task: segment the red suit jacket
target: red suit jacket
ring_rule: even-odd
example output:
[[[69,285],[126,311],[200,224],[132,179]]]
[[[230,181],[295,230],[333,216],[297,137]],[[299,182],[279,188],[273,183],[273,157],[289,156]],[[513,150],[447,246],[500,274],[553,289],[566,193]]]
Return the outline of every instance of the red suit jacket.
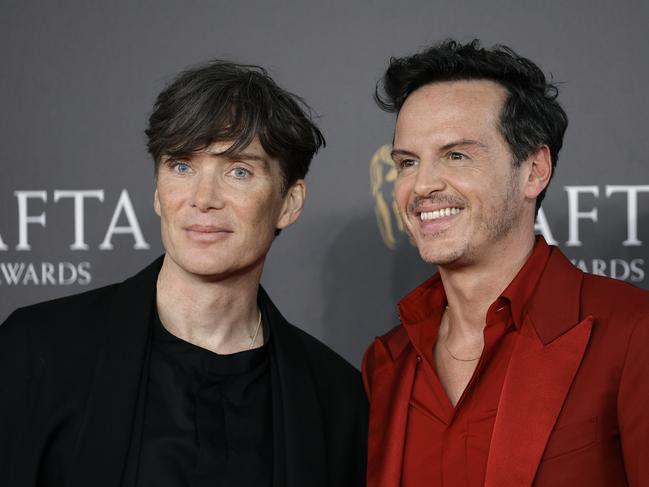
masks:
[[[649,293],[619,281],[583,273],[569,262],[557,248],[552,248],[547,264],[527,311],[506,374],[492,435],[484,486],[488,487],[561,486],[649,486]],[[395,487],[400,485],[408,409],[417,363],[417,355],[401,325],[374,341],[363,359],[363,377],[370,404],[368,467],[368,487]],[[436,280],[435,276],[420,287],[431,286]]]

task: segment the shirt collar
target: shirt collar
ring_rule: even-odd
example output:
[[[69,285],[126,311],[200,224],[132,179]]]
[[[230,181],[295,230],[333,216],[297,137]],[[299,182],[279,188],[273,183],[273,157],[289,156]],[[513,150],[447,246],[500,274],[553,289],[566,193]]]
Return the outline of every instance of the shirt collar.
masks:
[[[514,278],[490,308],[490,310],[495,307],[509,304],[512,319],[516,327],[520,329],[524,321],[525,317],[538,283],[547,263],[550,253],[550,248],[547,244],[542,236],[537,236],[532,252],[526,262]]]
[[[436,311],[440,313],[446,304],[446,297],[440,275],[437,273],[423,283],[408,294],[398,304],[400,319],[404,324],[417,324],[431,319],[431,315]]]
[[[508,307],[514,325],[519,329],[523,324],[527,310],[544,269],[550,255],[550,248],[545,241],[542,236],[537,236],[532,252],[523,266],[511,282],[490,307],[487,316],[487,321],[504,307]],[[437,273],[400,300],[399,307],[400,318],[403,324],[417,324],[429,320],[440,313],[446,304],[446,297],[440,275]]]

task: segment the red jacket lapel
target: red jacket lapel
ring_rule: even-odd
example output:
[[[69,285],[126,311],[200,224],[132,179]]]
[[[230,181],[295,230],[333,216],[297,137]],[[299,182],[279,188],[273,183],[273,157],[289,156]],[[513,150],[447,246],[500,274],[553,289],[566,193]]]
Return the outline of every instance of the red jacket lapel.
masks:
[[[502,392],[492,437],[485,481],[485,486],[502,487],[522,487],[531,486],[547,442],[581,361],[589,338],[593,319],[589,317],[550,344],[545,347],[527,322],[523,327],[512,355]]]
[[[580,321],[579,308],[582,273],[571,265],[557,249],[553,248],[549,261],[537,288],[511,358],[502,391],[492,437],[485,481],[485,486],[502,487],[520,487],[532,485],[537,470],[548,440],[581,362],[589,340],[593,320],[590,316]]]

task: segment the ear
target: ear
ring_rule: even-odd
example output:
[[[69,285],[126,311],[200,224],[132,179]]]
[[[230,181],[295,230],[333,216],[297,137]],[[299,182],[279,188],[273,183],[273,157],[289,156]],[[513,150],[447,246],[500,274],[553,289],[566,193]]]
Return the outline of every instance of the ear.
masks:
[[[291,186],[284,197],[282,208],[276,226],[276,228],[280,230],[286,228],[297,220],[301,213],[304,205],[306,193],[306,185],[304,180],[300,179]]]
[[[154,193],[154,209],[155,213],[159,216],[161,216],[161,210],[158,192],[157,186]]]
[[[529,156],[526,162],[527,168],[527,175],[524,188],[524,193],[527,198],[532,199],[536,199],[541,192],[546,188],[549,183],[552,173],[552,164],[549,146],[543,145]]]

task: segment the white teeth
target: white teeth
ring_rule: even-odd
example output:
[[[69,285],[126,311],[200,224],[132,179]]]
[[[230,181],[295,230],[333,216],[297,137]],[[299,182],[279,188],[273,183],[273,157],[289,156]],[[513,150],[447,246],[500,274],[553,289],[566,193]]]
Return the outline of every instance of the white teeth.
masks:
[[[449,216],[458,214],[461,210],[461,208],[451,207],[453,208],[449,207],[438,210],[436,210],[429,212],[424,212],[420,213],[420,218],[422,221],[433,220],[443,217],[447,217]]]

